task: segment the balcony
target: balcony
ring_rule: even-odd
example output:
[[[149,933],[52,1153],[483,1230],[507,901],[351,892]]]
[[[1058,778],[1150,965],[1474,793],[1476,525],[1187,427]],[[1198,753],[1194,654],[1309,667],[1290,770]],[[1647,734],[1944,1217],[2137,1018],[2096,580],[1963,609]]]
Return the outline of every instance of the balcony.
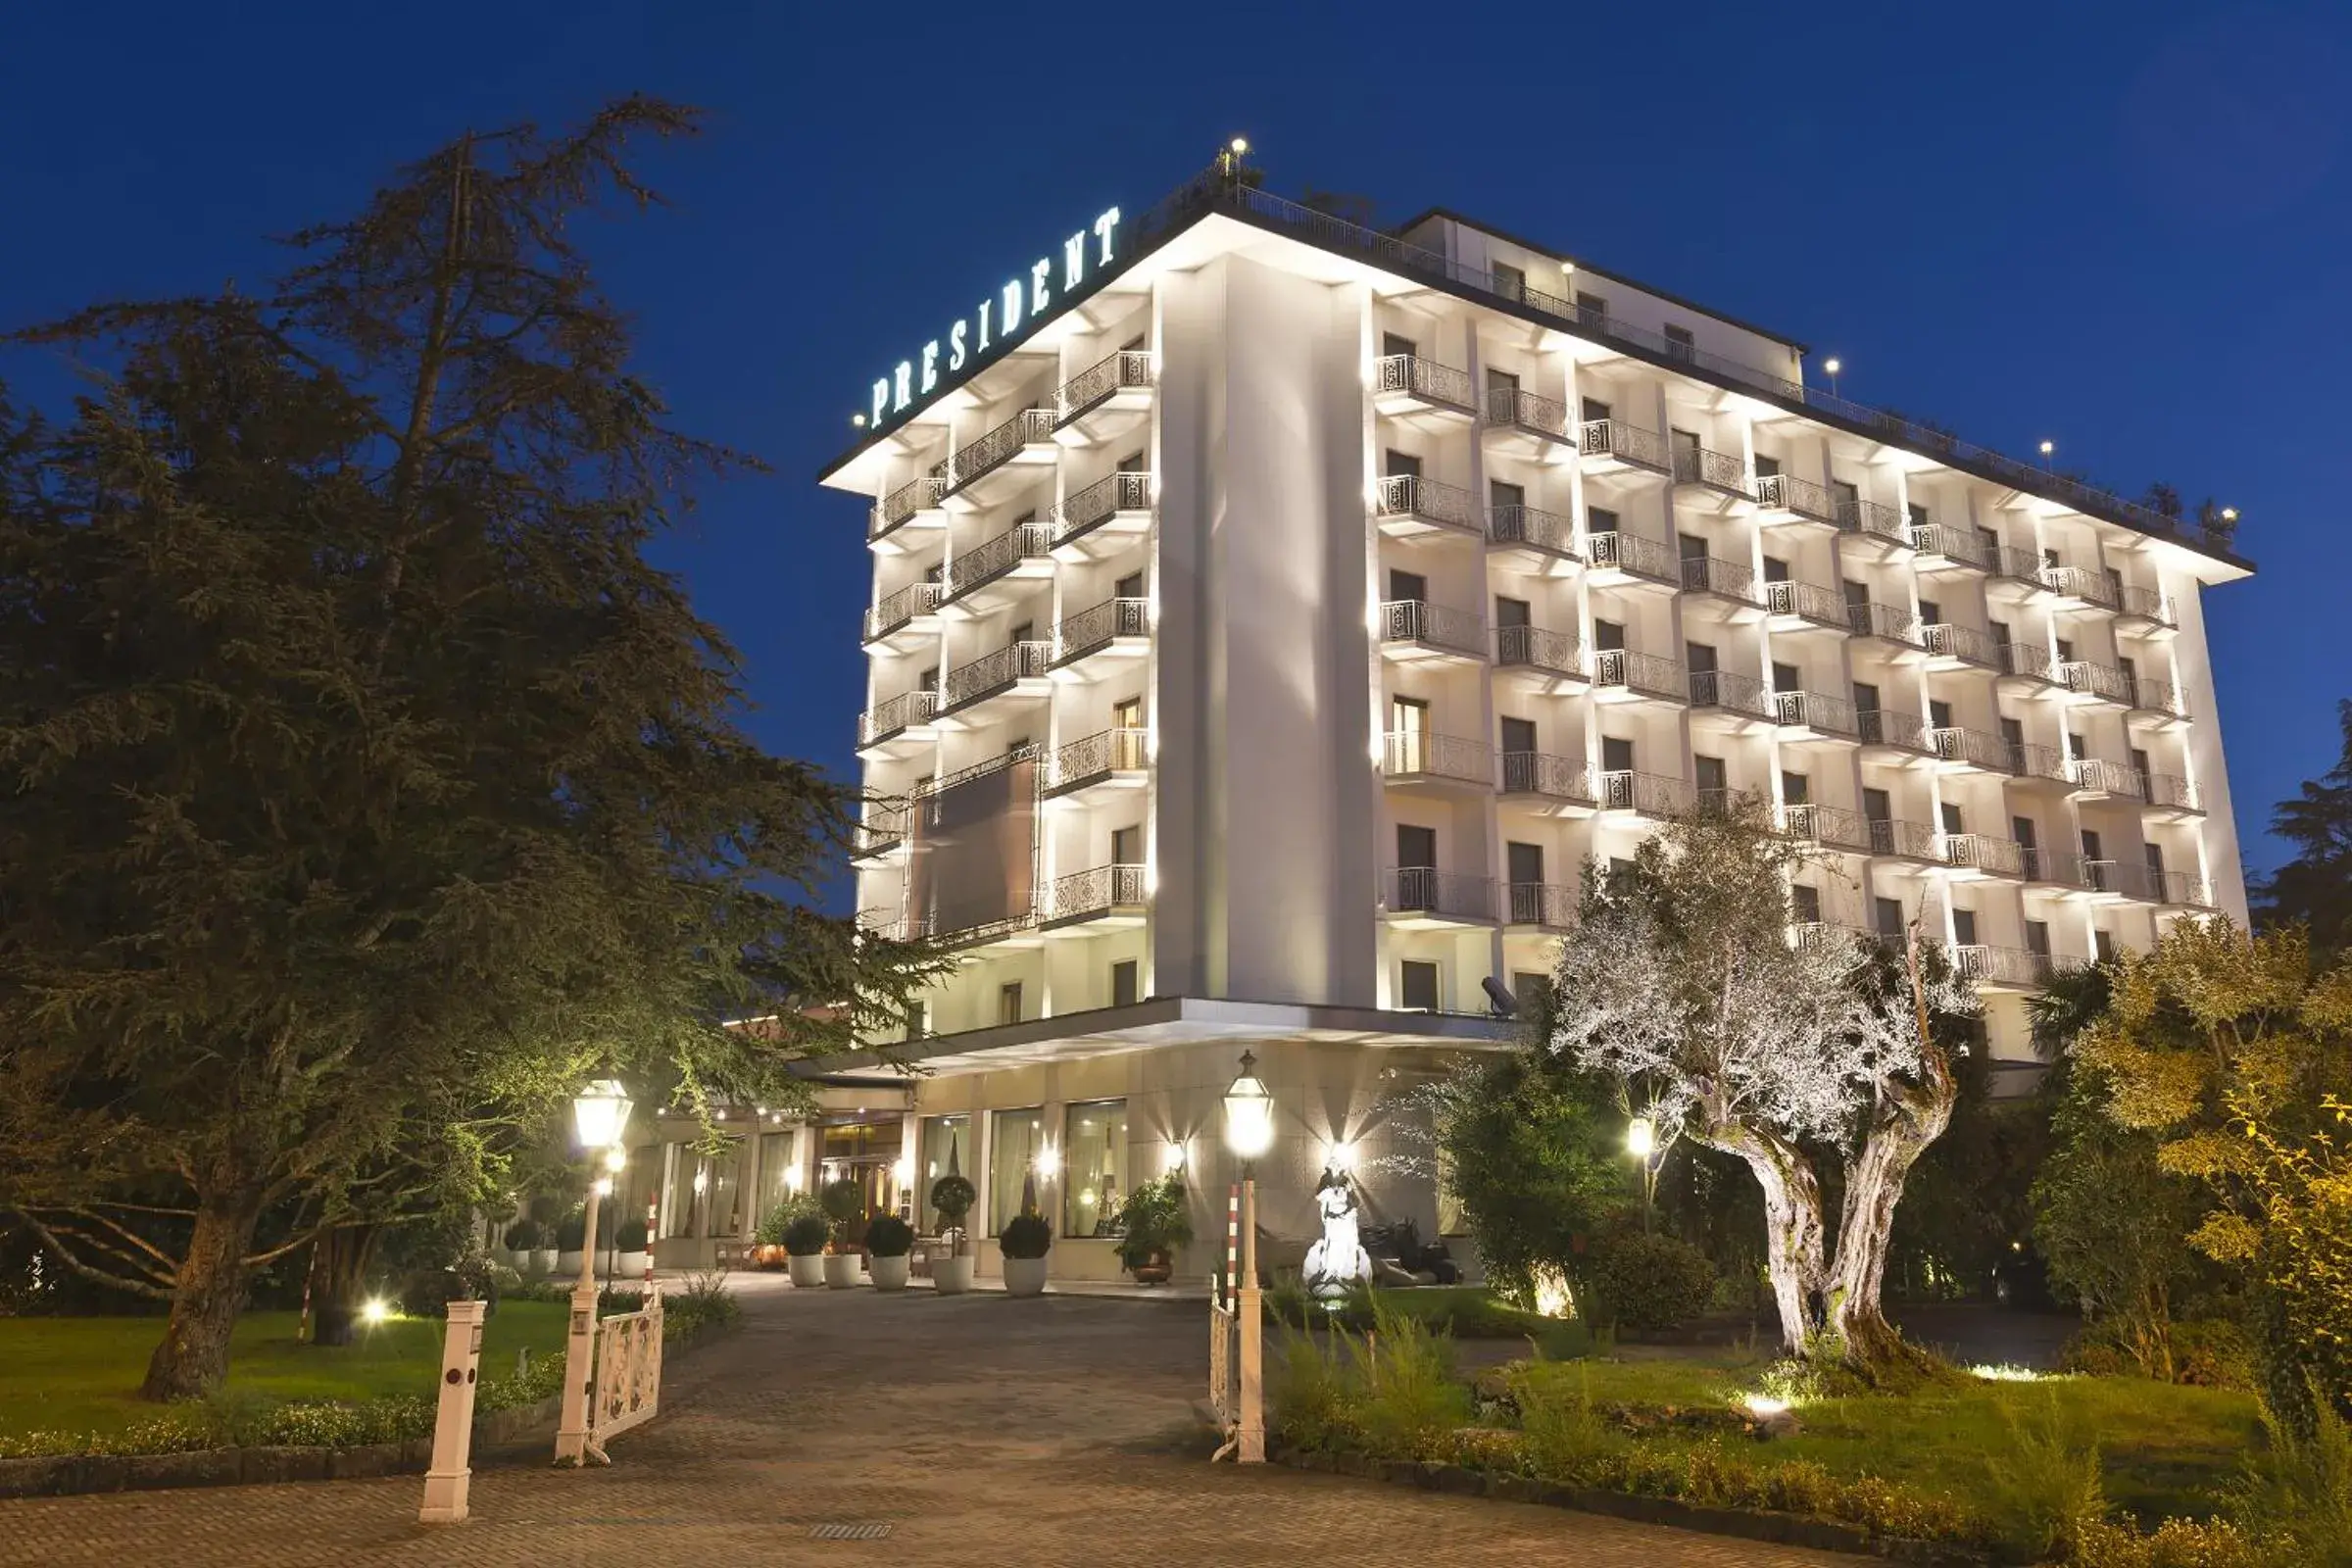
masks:
[[[2002,650],[1986,632],[1971,626],[1939,622],[1922,627],[1922,644],[1930,656],[1930,668],[1945,669],[1964,665],[1994,669],[2003,668]]]
[[[1680,583],[1686,591],[1710,593],[1746,606],[1757,606],[1754,571],[1746,564],[1718,558],[1686,556],[1680,559]]]
[[[1045,640],[1013,642],[952,669],[947,676],[944,713],[953,711],[1021,686],[1025,682],[1036,682],[1035,689],[1042,694],[1053,660],[1054,644]]]
[[[1949,832],[1938,835],[1938,857],[1948,866],[1961,870],[2021,878],[2025,876],[2028,853],[2023,845],[2011,840],[1982,834]]]
[[[851,849],[852,858],[864,859],[882,856],[899,847],[906,839],[911,812],[910,803],[902,799],[875,799],[868,802],[863,818],[854,826]]]
[[[1592,658],[1595,695],[1605,701],[1652,700],[1681,705],[1688,701],[1689,686],[1684,666],[1676,661],[1624,649],[1593,650]]]
[[[1897,606],[1872,601],[1855,601],[1847,605],[1847,626],[1852,635],[1875,638],[1896,644],[1907,649],[1920,649],[1923,645],[1922,630],[1916,616],[1909,611]]]
[[[1857,709],[1855,715],[1857,736],[1863,745],[1887,747],[1918,754],[1932,753],[1934,748],[1929,731],[1921,715],[1901,710],[1880,709]]]
[[[1491,923],[1494,918],[1494,884],[1492,878],[1441,871],[1433,867],[1393,867],[1383,873],[1383,905],[1391,923],[1407,928],[1437,928],[1449,925]]]
[[[2140,802],[2146,798],[2147,788],[2145,779],[2134,770],[2113,762],[2096,759],[2083,758],[2072,760],[2066,764],[2068,780],[2078,792],[2097,797]]]
[[[1054,665],[1058,669],[1104,650],[1121,649],[1138,654],[1147,646],[1151,629],[1149,601],[1141,598],[1112,598],[1056,621],[1052,641],[1056,651]]]
[[[1604,771],[1595,776],[1595,802],[1602,810],[1629,810],[1651,818],[1666,819],[1688,815],[1695,807],[1695,791],[1682,778],[1629,770]]]
[[[1906,547],[1911,543],[1903,514],[1895,507],[1857,497],[1838,497],[1836,501],[1836,523],[1840,531]]]
[[[1504,668],[1521,669],[1556,679],[1586,679],[1588,672],[1584,650],[1571,635],[1528,625],[1506,625],[1495,628],[1496,663]]]
[[[1762,680],[1733,671],[1714,669],[1689,671],[1690,702],[1693,708],[1722,710],[1747,718],[1769,719],[1774,717],[1773,695]]]
[[[1867,854],[1873,850],[1871,823],[1859,813],[1844,808],[1809,803],[1789,803],[1780,808],[1781,830],[1788,836],[1826,847]]]
[[[868,542],[881,540],[917,515],[937,509],[947,487],[945,477],[926,474],[900,486],[877,501],[869,511]]]
[[[1146,867],[1140,864],[1108,863],[1059,876],[1048,883],[1039,906],[1040,923],[1050,929],[1086,921],[1129,926],[1141,924],[1147,908]]]
[[[1391,731],[1383,737],[1382,772],[1391,781],[1457,784],[1492,790],[1495,779],[1494,751],[1482,741],[1420,731]]]
[[[1576,905],[1572,889],[1566,885],[1530,883],[1508,883],[1503,886],[1503,920],[1506,925],[1556,931],[1565,931],[1573,921]]]
[[[1666,439],[1656,432],[1616,419],[1586,420],[1581,427],[1579,446],[1585,470],[1601,473],[1636,470],[1664,474],[1672,471],[1673,462]]]
[[[2033,550],[1994,545],[1982,551],[1987,556],[1987,566],[1995,577],[2013,585],[2023,585],[2029,595],[2050,592],[2049,586],[2043,577],[2046,562]]]
[[[1028,470],[1054,462],[1059,451],[1053,438],[1058,416],[1054,408],[1036,407],[1023,410],[956,452],[949,462],[943,498],[958,496],[972,506],[984,505],[1010,478],[1027,476],[1016,470]],[[1008,466],[1017,471],[1013,476],[1004,474]]]
[[[2158,721],[2184,719],[2188,716],[2184,697],[2180,687],[2167,680],[2145,677],[2126,677],[2129,689],[2128,708],[2136,716],[2145,716]]]
[[[1148,730],[1138,727],[1116,727],[1100,731],[1057,748],[1047,760],[1040,788],[1046,796],[1061,796],[1104,783],[1140,788],[1145,781],[1149,757]]]
[[[1754,486],[1760,521],[1766,524],[1802,520],[1836,526],[1838,519],[1836,501],[1829,490],[1820,484],[1787,473],[1759,475]]]
[[[963,603],[975,614],[988,607],[971,597],[1003,579],[1051,576],[1054,527],[1048,521],[1030,520],[1020,522],[947,563],[944,604]]]
[[[2193,780],[2183,776],[2161,773],[2151,773],[2146,776],[2146,803],[2151,808],[2178,816],[2203,815],[2203,809]]]
[[[879,746],[930,722],[939,713],[939,693],[927,687],[901,694],[878,705],[860,716],[858,745],[861,749]]]
[[[1743,501],[1756,499],[1743,460],[1739,456],[1689,445],[1677,445],[1673,452],[1672,479],[1677,486],[1694,486]]]
[[[1577,429],[1564,403],[1511,386],[1491,386],[1487,394],[1486,418],[1489,428],[1512,432],[1529,437],[1539,450],[1563,447],[1572,454],[1577,447]]]
[[[2015,771],[2016,754],[2011,744],[2004,736],[1954,726],[1929,730],[1930,747],[1940,761],[1979,771],[2004,773]]]
[[[1395,537],[1412,537],[1440,530],[1477,533],[1481,531],[1480,509],[1474,496],[1465,489],[1412,474],[1386,475],[1376,481],[1374,513],[1382,533]]]
[[[2037,644],[2007,643],[1999,646],[1997,669],[2001,675],[2030,679],[2048,684],[2063,684],[2062,676],[2048,650]]]
[[[1587,806],[1593,804],[1594,797],[1590,774],[1582,762],[1566,758],[1532,752],[1505,752],[1500,755],[1500,787],[1504,796],[1533,797]]]
[[[1924,823],[1894,818],[1866,818],[1866,825],[1870,853],[1876,856],[1895,857],[1926,861],[1940,861],[1942,857],[1938,841],[1941,836]]]
[[[1971,531],[1942,524],[1918,524],[1909,528],[1909,541],[1919,553],[1919,570],[1930,573],[1963,568],[1984,571],[1990,569],[1990,558],[1982,541]]]
[[[2177,613],[2168,596],[2158,589],[2131,586],[2121,588],[2117,608],[2120,616],[2149,622],[2162,629],[2173,630],[2178,628]]]
[[[1820,739],[1854,742],[1860,739],[1859,713],[1849,698],[1807,689],[1773,693],[1776,722],[1783,727],[1807,733],[1787,738],[1793,740]]]
[[[1648,537],[1618,531],[1591,535],[1586,542],[1586,559],[1601,585],[1615,585],[1640,580],[1671,586],[1680,586],[1680,564],[1674,549]]]
[[[1487,534],[1490,545],[1498,549],[1520,549],[1573,561],[1581,561],[1577,551],[1573,519],[1565,514],[1552,513],[1519,504],[1507,504],[1489,509]]]
[[[1117,471],[1069,495],[1046,514],[1054,549],[1071,546],[1100,530],[1120,540],[1148,531],[1151,514],[1152,474],[1143,471]]]
[[[918,581],[887,595],[865,613],[864,642],[874,644],[891,638],[897,633],[932,616],[942,602],[943,586],[938,582]]]
[[[1841,594],[1815,584],[1787,580],[1767,580],[1763,585],[1764,603],[1769,613],[1776,617],[1792,618],[1829,629],[1843,630],[1848,628],[1848,608]]]
[[[2049,955],[2023,950],[1983,945],[1964,945],[1950,949],[1955,971],[1962,979],[1996,989],[2039,990],[2049,985],[2058,967]]]
[[[1079,434],[1089,434],[1097,413],[1134,412],[1149,407],[1154,382],[1153,356],[1147,350],[1117,350],[1077,374],[1055,391],[1054,403],[1059,427],[1076,426]]]
[[[2135,681],[2119,668],[2085,660],[2069,660],[2055,665],[2055,677],[2071,692],[2079,696],[2124,708],[2138,707]]]
[[[2115,586],[2102,572],[2080,566],[2051,565],[2044,564],[2039,572],[2041,582],[2068,603],[2068,608],[2099,608],[2113,611],[2119,608]]]
[[[2150,872],[2159,902],[2169,906],[2209,909],[2216,906],[2210,885],[2203,877],[2193,872],[2178,871],[2157,871],[2151,866]]]
[[[1488,645],[1484,622],[1477,612],[1414,599],[1384,602],[1379,608],[1382,649],[1385,655],[1406,659],[1422,656],[1485,660]]]
[[[1694,814],[1729,817],[1741,815],[1769,804],[1769,798],[1761,791],[1725,786],[1694,789],[1692,794]]]
[[[2064,755],[2056,748],[2019,741],[2009,745],[2009,770],[2021,779],[2046,781],[2071,785],[2072,781]]]
[[[1479,407],[1468,372],[1412,355],[1395,355],[1381,358],[1375,366],[1374,406],[1384,415],[1430,413],[1475,419]]]

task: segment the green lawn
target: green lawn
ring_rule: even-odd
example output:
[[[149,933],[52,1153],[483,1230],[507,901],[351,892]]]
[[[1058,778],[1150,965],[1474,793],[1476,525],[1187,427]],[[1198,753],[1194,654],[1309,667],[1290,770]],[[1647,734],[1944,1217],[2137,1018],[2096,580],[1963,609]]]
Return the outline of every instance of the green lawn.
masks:
[[[159,1317],[0,1318],[0,1364],[11,1369],[0,1385],[0,1436],[33,1431],[112,1433],[155,1410],[133,1396],[166,1320]],[[390,1393],[430,1396],[436,1389],[444,1325],[441,1320],[399,1318],[362,1328],[350,1347],[322,1348],[296,1344],[298,1313],[254,1311],[245,1314],[234,1333],[228,1387],[279,1399],[362,1399]],[[481,1370],[497,1378],[513,1374],[518,1348],[528,1347],[535,1359],[563,1348],[567,1309],[562,1302],[503,1301],[485,1328]]]

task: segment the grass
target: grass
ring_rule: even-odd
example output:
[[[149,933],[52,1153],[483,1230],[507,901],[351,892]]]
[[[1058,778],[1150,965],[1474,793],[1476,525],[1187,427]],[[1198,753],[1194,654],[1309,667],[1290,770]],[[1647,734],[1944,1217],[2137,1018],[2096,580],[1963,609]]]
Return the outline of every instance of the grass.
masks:
[[[0,1385],[0,1436],[35,1431],[113,1433],[156,1411],[134,1395],[166,1321],[160,1316],[0,1319],[0,1364],[11,1369]],[[298,1313],[255,1310],[242,1316],[232,1339],[228,1390],[279,1400],[354,1400],[388,1395],[432,1396],[437,1383],[444,1326],[440,1319],[397,1318],[362,1327],[350,1347],[317,1348],[296,1344]],[[481,1367],[487,1377],[511,1375],[518,1348],[529,1348],[534,1359],[563,1350],[567,1309],[563,1303],[507,1300],[485,1326]]]

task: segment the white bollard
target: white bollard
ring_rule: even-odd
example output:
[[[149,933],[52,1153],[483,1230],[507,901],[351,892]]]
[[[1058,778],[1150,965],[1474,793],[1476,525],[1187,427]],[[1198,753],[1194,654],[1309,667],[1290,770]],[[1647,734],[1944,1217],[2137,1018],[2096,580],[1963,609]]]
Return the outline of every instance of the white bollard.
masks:
[[[467,1519],[470,1473],[468,1461],[486,1302],[481,1300],[452,1300],[449,1304],[433,1448],[419,1519],[422,1523],[457,1523]]]

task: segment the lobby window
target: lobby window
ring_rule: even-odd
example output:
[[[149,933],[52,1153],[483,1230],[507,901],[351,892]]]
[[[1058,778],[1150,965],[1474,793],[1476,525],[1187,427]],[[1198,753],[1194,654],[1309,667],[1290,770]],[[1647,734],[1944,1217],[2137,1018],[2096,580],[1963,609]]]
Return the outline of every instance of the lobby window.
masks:
[[[1399,988],[1399,1003],[1402,1009],[1435,1012],[1440,1006],[1440,969],[1437,962],[1407,959],[1400,963]]]
[[[988,1233],[1000,1235],[1007,1222],[1022,1211],[1022,1198],[1032,1178],[1034,1163],[1042,1146],[1042,1106],[994,1112],[989,1159]]]
[[[1140,967],[1138,959],[1127,959],[1114,962],[1110,967],[1110,1004],[1114,1006],[1135,1005],[1140,1000]]]
[[[921,1125],[919,1178],[915,1191],[919,1229],[926,1234],[936,1234],[938,1217],[929,1200],[932,1186],[952,1170],[969,1180],[973,1176],[970,1118],[967,1114],[925,1117]]]
[[[1021,1021],[1022,1013],[1023,988],[1022,982],[1016,981],[1003,984],[1000,988],[999,1024],[1011,1024]]]
[[[1124,1100],[1071,1104],[1065,1112],[1062,1170],[1063,1234],[1072,1238],[1116,1235],[1112,1225],[1127,1192],[1127,1111]]]

